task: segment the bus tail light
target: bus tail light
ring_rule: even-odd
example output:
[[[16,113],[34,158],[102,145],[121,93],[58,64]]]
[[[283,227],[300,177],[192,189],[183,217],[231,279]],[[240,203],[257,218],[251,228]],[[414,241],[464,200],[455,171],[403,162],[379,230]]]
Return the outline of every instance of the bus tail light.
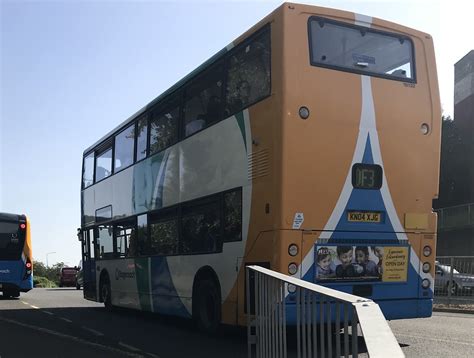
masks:
[[[428,262],[424,262],[426,263],[423,263],[422,269],[424,273],[428,273],[431,269],[431,264]]]
[[[297,255],[299,250],[298,251],[298,246],[295,244],[291,244],[288,249],[288,251],[289,255],[294,257],[295,256]]]
[[[432,250],[430,246],[424,246],[423,251],[423,255],[426,257],[430,256],[432,252]]]
[[[20,229],[23,230],[27,229],[26,228],[26,224],[25,223],[21,223],[20,225]]]
[[[425,278],[425,279],[422,280],[422,286],[425,290],[426,289],[430,287],[430,282],[429,280]]]
[[[287,289],[290,294],[294,294],[296,291],[296,286],[292,284],[288,284],[288,285]]]
[[[289,274],[293,275],[297,273],[298,269],[298,267],[296,263],[290,263],[288,267],[288,270]]]
[[[27,261],[25,265],[26,272],[26,276],[27,276],[31,275],[32,271],[32,263],[29,261]]]

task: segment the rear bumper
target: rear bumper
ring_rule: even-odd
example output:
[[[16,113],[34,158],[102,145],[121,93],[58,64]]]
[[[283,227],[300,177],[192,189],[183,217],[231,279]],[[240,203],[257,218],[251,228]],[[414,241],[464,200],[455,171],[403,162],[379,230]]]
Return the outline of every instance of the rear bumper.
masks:
[[[29,292],[32,288],[32,285],[31,287],[23,285],[19,285],[12,283],[1,283],[0,281],[0,292],[11,291]]]

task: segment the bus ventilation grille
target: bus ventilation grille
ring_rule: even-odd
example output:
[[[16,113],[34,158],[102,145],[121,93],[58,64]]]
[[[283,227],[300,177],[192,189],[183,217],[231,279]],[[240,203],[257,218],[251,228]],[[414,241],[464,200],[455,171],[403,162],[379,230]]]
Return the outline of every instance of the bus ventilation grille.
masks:
[[[269,157],[270,157],[268,148],[263,150],[252,152],[254,153],[249,154],[248,159],[248,179],[251,180],[261,177],[267,176],[270,171]]]

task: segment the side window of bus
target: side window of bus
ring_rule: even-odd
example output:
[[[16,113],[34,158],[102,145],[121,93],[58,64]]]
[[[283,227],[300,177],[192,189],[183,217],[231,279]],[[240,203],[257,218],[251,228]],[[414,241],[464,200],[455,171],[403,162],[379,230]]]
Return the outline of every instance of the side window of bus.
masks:
[[[178,220],[176,214],[172,215],[161,215],[158,217],[151,217],[150,230],[150,254],[167,255],[172,255],[178,253]]]
[[[271,77],[270,65],[271,61],[270,40],[270,31],[267,30],[251,41],[244,43],[237,48],[233,54],[227,59],[228,63],[228,67],[226,95],[226,116],[238,112],[252,104],[269,95],[271,90]]]
[[[241,188],[224,194],[224,235],[223,242],[242,241],[242,189]]]
[[[116,257],[122,258],[127,257],[132,257],[136,256],[137,252],[137,243],[136,230],[134,222],[128,222],[124,223],[115,225],[115,237]]]
[[[136,128],[136,161],[140,161],[140,160],[145,158],[147,154],[147,147],[148,127],[148,123],[147,116],[144,116],[137,121]]]
[[[181,231],[182,235],[180,239],[180,253],[187,254],[198,253],[215,252],[221,250],[220,223],[219,206],[217,200],[203,204],[184,205],[182,208],[181,227]]]
[[[114,161],[114,172],[117,172],[133,164],[134,158],[134,149],[135,125],[133,124],[115,136],[115,144],[114,148],[115,152]]]
[[[94,259],[97,255],[96,254],[96,247],[95,243],[96,241],[94,238],[94,229],[89,229],[88,234],[88,245],[90,249],[90,259]]]
[[[179,108],[179,98],[176,97],[172,99],[163,106],[152,111],[150,123],[150,155],[158,152],[177,142],[178,137],[178,125],[180,109]]]
[[[187,137],[204,128],[222,119],[222,91],[224,74],[223,71],[223,61],[219,63],[207,70],[190,83],[185,92],[184,121],[184,137]]]
[[[94,176],[94,153],[92,152],[84,158],[83,169],[83,187],[84,189],[93,184]]]
[[[136,251],[137,256],[146,255],[147,255],[148,245],[148,215],[144,214],[137,217],[137,253]]]
[[[95,172],[95,182],[97,182],[111,175],[112,171],[112,148],[110,147],[97,154]]]
[[[101,225],[97,228],[96,237],[96,243],[99,249],[99,258],[101,259],[108,258],[112,258],[114,255],[113,229],[113,226],[109,225]]]

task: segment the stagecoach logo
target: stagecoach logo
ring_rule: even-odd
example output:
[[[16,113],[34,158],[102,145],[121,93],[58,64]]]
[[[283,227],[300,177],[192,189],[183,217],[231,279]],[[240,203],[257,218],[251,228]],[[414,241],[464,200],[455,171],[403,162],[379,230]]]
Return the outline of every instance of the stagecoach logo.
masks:
[[[8,269],[2,269],[4,270],[0,270],[0,273],[3,274],[10,274],[10,270]]]
[[[19,240],[17,236],[17,233],[12,233],[11,236],[11,243],[16,244],[20,241]]]
[[[116,280],[123,279],[123,280],[128,279],[134,279],[135,277],[135,272],[125,272],[121,271],[118,269],[116,269],[115,272],[115,278]]]

